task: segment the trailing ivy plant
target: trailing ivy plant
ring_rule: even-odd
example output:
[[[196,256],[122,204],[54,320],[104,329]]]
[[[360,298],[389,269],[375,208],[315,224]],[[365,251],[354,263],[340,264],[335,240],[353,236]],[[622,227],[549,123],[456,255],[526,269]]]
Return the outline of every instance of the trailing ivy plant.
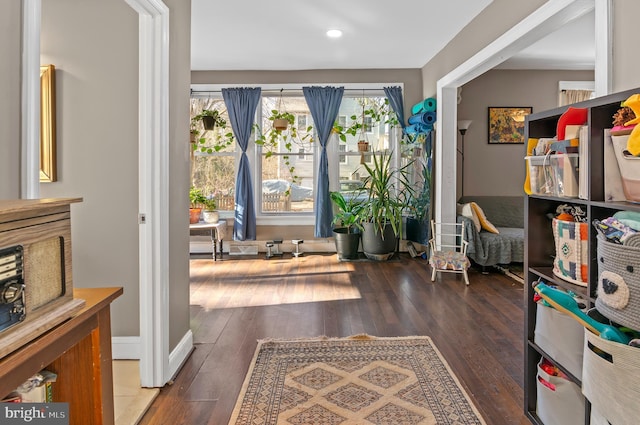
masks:
[[[304,130],[304,134],[302,134],[295,124],[295,115],[284,111],[273,109],[270,116],[267,118],[272,125],[264,132],[258,124],[254,124],[254,130],[256,134],[255,144],[261,146],[266,158],[269,158],[278,152],[278,147],[283,146],[289,153],[293,153],[294,146],[302,146],[313,142],[312,134],[313,126],[309,125]],[[290,155],[282,155],[283,161],[291,177],[292,184],[299,182],[300,178],[295,172],[295,168],[291,163]],[[275,119],[286,119],[289,124],[286,130],[276,129],[273,125]],[[290,189],[286,189],[285,195],[290,195]]]
[[[392,128],[398,126],[399,122],[395,113],[392,109],[387,98],[375,98],[365,97],[358,100],[363,112],[359,115],[354,114],[348,117],[348,121],[346,126],[342,126],[336,121],[333,126],[333,131],[338,134],[339,139],[343,142],[347,142],[347,134],[356,137],[361,133],[365,131],[365,118],[371,118],[371,126],[374,127],[383,124],[387,124]]]
[[[191,118],[191,134],[194,134],[196,139],[192,146],[193,151],[199,151],[205,153],[209,153],[218,152],[233,144],[235,140],[233,133],[227,125],[227,121],[221,117],[223,113],[216,110],[204,110]],[[205,130],[202,121],[202,116],[214,116],[216,123],[214,130]]]

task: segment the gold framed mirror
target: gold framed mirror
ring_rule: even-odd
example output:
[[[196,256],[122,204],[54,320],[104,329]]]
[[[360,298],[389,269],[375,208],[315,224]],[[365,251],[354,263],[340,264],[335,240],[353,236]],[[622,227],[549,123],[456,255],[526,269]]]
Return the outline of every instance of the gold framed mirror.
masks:
[[[56,103],[55,98],[55,69],[54,65],[44,65],[40,67],[41,100],[40,137],[40,182],[53,182],[57,180],[56,154],[56,120],[55,107]]]

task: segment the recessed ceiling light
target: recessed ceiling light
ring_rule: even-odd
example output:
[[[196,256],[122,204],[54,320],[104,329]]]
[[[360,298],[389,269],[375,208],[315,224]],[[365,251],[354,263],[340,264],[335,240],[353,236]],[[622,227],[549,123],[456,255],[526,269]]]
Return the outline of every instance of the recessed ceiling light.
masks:
[[[338,29],[331,29],[326,32],[326,35],[331,38],[338,38],[342,36],[342,31]]]

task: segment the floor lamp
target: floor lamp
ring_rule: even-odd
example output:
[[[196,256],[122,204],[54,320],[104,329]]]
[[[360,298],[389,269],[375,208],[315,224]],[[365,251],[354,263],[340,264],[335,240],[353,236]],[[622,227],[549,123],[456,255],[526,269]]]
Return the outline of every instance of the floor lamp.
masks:
[[[461,143],[459,148],[457,148],[457,152],[461,154],[461,196],[464,196],[464,137],[468,129],[472,122],[471,120],[459,120],[457,123],[458,130],[461,135]]]

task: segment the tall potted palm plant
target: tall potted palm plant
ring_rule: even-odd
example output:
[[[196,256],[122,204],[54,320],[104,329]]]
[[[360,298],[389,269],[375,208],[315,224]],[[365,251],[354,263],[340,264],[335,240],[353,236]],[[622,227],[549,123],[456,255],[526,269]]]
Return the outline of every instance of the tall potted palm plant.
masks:
[[[368,197],[359,213],[363,229],[362,236],[362,245],[364,254],[370,259],[377,260],[386,260],[392,257],[396,250],[397,243],[402,234],[403,213],[408,205],[407,201],[411,190],[407,177],[407,170],[411,163],[399,168],[392,167],[392,155],[386,152],[379,155],[372,155],[373,165],[363,164],[368,174],[365,180],[365,186]]]

